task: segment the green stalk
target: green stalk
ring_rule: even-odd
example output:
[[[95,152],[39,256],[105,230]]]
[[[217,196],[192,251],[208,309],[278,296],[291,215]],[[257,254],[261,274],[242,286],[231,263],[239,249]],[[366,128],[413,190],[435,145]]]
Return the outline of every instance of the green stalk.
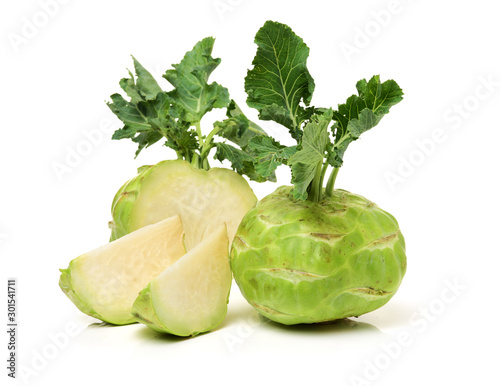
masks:
[[[194,168],[199,169],[201,168],[200,162],[200,158],[198,154],[197,153],[193,153],[193,156],[191,160],[191,164]]]
[[[192,164],[197,168],[205,170],[209,170],[210,166],[207,158],[209,150],[211,149],[211,142],[213,137],[221,128],[216,128],[211,131],[204,141],[202,135],[200,122],[198,120],[195,125],[199,141],[200,154],[195,153],[193,156],[193,160]]]
[[[201,158],[204,159],[208,156],[208,153],[212,147],[212,146],[211,142],[213,138],[222,128],[220,127],[216,127],[207,136],[201,149]]]
[[[318,162],[318,163],[315,170],[315,175],[313,180],[311,183],[309,192],[307,200],[314,202],[319,202],[321,198],[321,192],[322,188],[320,185],[323,166],[323,160],[322,160]]]
[[[196,132],[197,130],[198,139],[200,147],[201,149],[203,146],[203,138],[200,123],[200,121],[196,121],[198,122],[195,122]]]
[[[330,175],[330,176],[327,183],[326,190],[325,192],[327,196],[331,197],[333,193],[335,182],[337,175],[339,171],[339,168],[334,168],[334,169]]]
[[[205,170],[209,170],[210,168],[210,166],[207,158],[205,158],[207,157],[203,158],[202,163],[202,168]]]
[[[191,158],[191,160],[187,159],[187,160],[194,168],[199,169],[203,169],[203,160],[198,153],[194,152]],[[196,126],[197,136],[198,134],[199,147],[202,148],[204,144],[201,129],[200,123],[199,121],[194,123],[195,128]],[[186,154],[186,158],[188,157]]]
[[[320,194],[319,195],[319,201],[321,201],[323,192],[323,185],[324,177],[328,168],[328,162],[324,162],[324,163],[321,170],[321,175],[318,186]]]

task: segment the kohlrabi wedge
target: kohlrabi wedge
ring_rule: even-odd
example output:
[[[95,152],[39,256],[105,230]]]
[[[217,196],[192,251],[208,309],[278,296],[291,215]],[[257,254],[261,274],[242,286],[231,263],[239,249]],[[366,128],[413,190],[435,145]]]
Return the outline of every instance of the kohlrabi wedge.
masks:
[[[202,239],[205,231],[218,224],[226,223],[231,240],[241,217],[257,202],[252,190],[242,175],[257,181],[275,180],[274,173],[264,177],[255,172],[253,152],[247,145],[253,137],[268,136],[259,126],[247,119],[235,102],[230,100],[228,90],[215,82],[208,83],[209,76],[221,61],[211,56],[214,39],[209,37],[198,42],[191,51],[187,52],[181,62],[165,72],[164,77],[174,88],[170,91],[163,91],[150,73],[134,58],[135,74],[119,82],[128,99],[119,94],[113,94],[108,107],[125,125],[114,133],[113,139],[130,139],[139,145],[136,156],[145,148],[163,139],[164,145],[176,151],[177,160],[140,168],[138,175],[124,185],[116,195],[112,206],[111,241],[145,225],[150,224],[177,213],[181,215],[186,235],[186,244],[189,249]],[[201,122],[203,115],[215,108],[226,108],[226,119],[213,123],[213,128],[206,136],[202,134]],[[209,156],[221,161],[229,159],[233,170],[210,169]],[[223,142],[214,141],[216,136],[223,137]]]
[[[143,168],[141,172],[136,177],[125,184],[116,195],[113,202],[112,211],[114,220],[112,224],[112,239],[116,239],[130,232],[176,214],[181,216],[185,232],[185,243],[188,251],[203,239],[205,235],[221,224],[226,223],[229,237],[231,241],[242,218],[248,210],[254,206],[257,200],[252,190],[245,179],[231,170],[219,168],[213,168],[207,171],[195,168],[185,161],[179,160],[161,162],[153,166]]]
[[[180,216],[176,215],[160,222],[142,228],[108,244],[80,256],[71,261],[67,269],[62,269],[59,285],[66,294],[81,311],[89,315],[109,323],[120,325],[136,322],[131,315],[132,305],[138,294],[148,283],[185,254],[185,248],[183,242],[183,228]]]
[[[314,82],[306,67],[309,48],[288,26],[268,20],[254,38],[258,46],[253,68],[248,73],[245,82],[249,106],[257,108],[262,119],[273,120],[289,129],[291,135],[297,142],[297,146],[284,146],[269,137],[253,137],[247,146],[255,152],[257,160],[255,171],[264,177],[269,176],[281,163],[291,166],[293,187],[281,187],[263,199],[245,215],[235,236],[231,253],[231,265],[235,279],[243,295],[255,309],[272,320],[286,324],[325,322],[366,313],[381,307],[395,295],[406,272],[405,243],[396,218],[363,197],[333,187],[347,147],[363,133],[377,125],[393,106],[402,100],[403,92],[393,79],[381,83],[379,75],[356,82],[357,95],[353,95],[335,109],[320,108],[309,106],[314,88]],[[324,189],[325,175],[330,166],[334,167]],[[370,158],[362,162],[375,162]]]
[[[228,239],[225,225],[211,228],[202,241],[175,263],[169,267],[153,280],[140,293],[133,305],[132,312],[135,319],[156,331],[169,333],[180,336],[193,336],[213,329],[222,322],[225,317],[232,278],[228,257]]]

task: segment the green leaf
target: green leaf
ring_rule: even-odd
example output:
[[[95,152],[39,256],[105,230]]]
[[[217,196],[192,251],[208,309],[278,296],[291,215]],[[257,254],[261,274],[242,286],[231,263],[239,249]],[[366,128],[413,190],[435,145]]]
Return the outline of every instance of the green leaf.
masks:
[[[238,145],[243,148],[247,146],[249,142],[253,137],[261,135],[267,136],[266,132],[258,125],[247,118],[235,102],[232,99],[227,109],[227,119],[215,122],[214,125],[222,130],[218,132],[218,135],[223,137]]]
[[[263,175],[256,171],[254,163],[259,162],[256,160],[257,154],[249,145],[252,140],[267,136],[264,130],[259,126],[247,118],[235,102],[232,99],[227,110],[227,114],[228,118],[223,121],[218,121],[214,123],[214,127],[220,129],[218,135],[229,140],[237,145],[241,146],[241,150],[233,148],[229,149],[226,144],[214,144],[214,146],[219,146],[216,156],[217,159],[232,159],[237,162],[232,162],[233,168],[241,174],[246,174],[250,179],[258,182],[269,181],[276,181],[276,177],[274,172]],[[239,166],[235,157],[245,161],[244,166]],[[240,155],[233,150],[242,151],[247,155]]]
[[[254,156],[247,151],[243,151],[225,143],[215,143],[216,151],[214,158],[222,162],[225,159],[229,160],[233,169],[241,175],[247,175],[250,179],[258,182],[271,181],[276,181],[274,174],[266,178],[264,178],[255,171],[254,164]]]
[[[282,145],[270,137],[261,136],[252,138],[249,144],[249,148],[254,152],[255,166],[255,171],[264,178],[271,176],[280,164],[286,164],[288,159],[296,152],[297,148],[296,146],[288,147]]]
[[[332,166],[337,167],[342,166],[344,153],[350,143],[359,138],[360,135],[378,124],[383,117],[388,113],[391,107],[400,102],[403,98],[403,92],[394,80],[388,80],[383,83],[380,82],[380,78],[378,75],[372,77],[368,82],[364,79],[357,82],[356,87],[359,95],[353,95],[347,99],[346,103],[338,106],[338,110],[333,112],[333,118],[336,122],[333,126],[335,138],[333,147],[329,150],[328,161]]]
[[[124,128],[118,129],[111,138],[118,140],[128,138],[138,144],[136,158],[143,149],[157,142],[163,137],[167,138],[166,145],[178,151],[182,157],[189,159],[198,146],[196,135],[193,131],[189,129],[189,124],[185,118],[186,113],[183,108],[175,104],[166,92],[161,91],[158,85],[149,72],[134,58],[134,64],[137,76],[137,81],[132,74],[130,79],[121,79],[120,85],[130,98],[129,102],[119,94],[112,94],[111,99],[112,103],[108,103],[109,108],[124,124]]]
[[[343,165],[343,157],[346,150],[350,143],[354,141],[353,137],[348,134],[342,137],[342,141],[339,142],[334,145],[327,147],[327,161],[332,167],[338,168]]]
[[[158,94],[162,92],[162,90],[156,81],[150,73],[132,56],[132,57],[137,78],[137,82],[134,78],[134,75],[129,71],[130,78],[124,78],[120,80],[120,86],[131,99],[132,103],[136,104],[142,101],[154,100]]]
[[[148,131],[150,132],[144,132],[139,134],[133,138],[132,137],[132,141],[138,144],[138,149],[135,154],[136,158],[138,156],[141,151],[145,148],[150,146],[162,139],[163,137],[160,133],[152,131]]]
[[[383,83],[380,82],[380,76],[376,75],[371,78],[369,82],[364,79],[359,81],[356,85],[360,98],[365,99],[366,107],[373,111],[378,116],[388,114],[391,107],[400,102],[403,98],[403,93],[401,89],[394,80],[388,80]]]
[[[139,132],[150,130],[150,126],[147,121],[147,118],[143,116],[135,103],[127,101],[119,94],[112,94],[111,97],[112,103],[106,103],[111,110],[125,125],[124,129],[127,128],[129,132],[132,130]],[[113,139],[120,139],[120,138],[113,136]],[[130,138],[126,136],[122,138]]]
[[[185,109],[187,113],[187,120],[191,122],[199,122],[203,116],[214,108],[221,108],[226,107],[229,103],[229,95],[228,90],[215,82],[208,84],[208,79],[213,70],[220,64],[220,58],[214,59],[211,55],[215,39],[210,36],[197,43],[191,51],[187,52],[180,63],[173,65],[174,69],[166,71],[163,77],[173,85],[175,89],[168,93],[171,98]]]
[[[129,138],[139,145],[136,155],[136,158],[145,147],[148,147],[159,141],[162,137],[163,130],[168,126],[179,124],[173,120],[168,120],[166,114],[169,104],[164,94],[158,94],[156,99],[134,103],[126,101],[120,94],[115,94],[111,96],[112,103],[107,103],[111,110],[124,124],[124,128],[116,130],[111,139],[120,139]]]
[[[252,159],[250,155],[245,152],[230,145],[223,143],[215,143],[216,147],[216,152],[214,158],[222,162],[222,161],[226,159],[230,161],[233,169],[237,170],[238,172],[242,172],[245,168],[247,163],[251,163]]]
[[[185,125],[180,124],[171,126],[165,130],[163,135],[168,139],[165,142],[165,146],[169,147],[176,151],[180,155],[187,159],[191,159],[193,154],[199,147],[199,145],[196,132],[192,130],[188,130],[188,125],[184,124]],[[189,155],[186,157],[183,155]]]
[[[288,26],[268,20],[256,35],[255,42],[258,46],[257,53],[252,63],[254,68],[248,71],[245,81],[245,89],[248,95],[247,102],[249,106],[257,109],[260,113],[259,117],[264,120],[273,120],[287,127],[298,142],[301,136],[301,124],[311,116],[312,110],[305,107],[309,105],[314,89],[314,82],[307,69],[306,65],[309,49],[302,39],[296,35]]]
[[[125,125],[123,128],[116,130],[112,136],[112,139],[116,140],[123,139],[131,139],[135,137],[137,133],[137,130],[131,127],[129,127]]]
[[[292,170],[292,182],[294,186],[292,193],[293,197],[300,200],[305,200],[308,195],[308,189],[315,176],[317,168],[321,168],[330,141],[328,131],[328,126],[332,119],[332,111],[328,110],[324,114],[318,115],[314,115],[305,127],[302,139],[301,149],[294,154],[289,160]]]

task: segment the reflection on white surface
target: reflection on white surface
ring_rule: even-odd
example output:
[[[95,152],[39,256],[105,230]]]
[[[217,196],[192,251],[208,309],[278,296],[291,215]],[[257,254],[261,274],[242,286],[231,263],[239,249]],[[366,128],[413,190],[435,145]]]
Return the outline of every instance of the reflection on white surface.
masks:
[[[240,293],[237,286],[233,285],[226,319],[215,331],[192,338],[183,338],[155,332],[140,324],[117,327],[98,322],[91,323],[74,341],[68,355],[91,356],[99,362],[108,362],[112,366],[127,368],[137,363],[146,362],[154,371],[150,374],[144,374],[145,380],[153,381],[158,371],[173,371],[186,375],[186,382],[199,380],[202,373],[204,377],[226,374],[238,378],[238,385],[252,384],[250,376],[239,377],[249,371],[256,372],[270,382],[277,382],[284,378],[298,382],[310,382],[312,376],[307,372],[314,371],[313,379],[328,379],[331,384],[349,385],[364,384],[384,384],[400,366],[413,358],[419,351],[420,345],[431,337],[435,326],[439,326],[456,305],[451,302],[452,288],[457,289],[456,282],[444,279],[427,301],[414,304],[395,299],[380,309],[357,318],[348,318],[330,323],[286,326],[269,320],[262,316],[247,303]],[[447,308],[442,314],[436,314],[438,301],[444,303],[442,297],[446,293]],[[431,358],[439,353],[428,352]],[[72,362],[67,366],[76,366]],[[427,324],[423,330],[424,320]]]
[[[327,324],[285,326],[271,321],[259,315],[243,298],[237,289],[233,286],[227,318],[215,331],[192,338],[182,338],[155,332],[140,324],[116,326],[98,322],[91,323],[75,340],[58,367],[67,366],[76,370],[80,367],[74,358],[91,357],[100,372],[107,368],[120,369],[131,377],[130,382],[156,382],[160,373],[166,375],[171,371],[184,376],[183,381],[187,384],[212,377],[228,377],[226,384],[245,385],[255,383],[255,376],[264,377],[266,382],[278,382],[281,378],[303,383],[327,377],[329,384],[346,384],[349,375],[357,371],[364,358],[377,352],[383,343],[390,341],[390,337],[373,324],[354,318],[346,319]],[[137,371],[130,371],[140,364],[150,369],[139,377]],[[307,374],[313,368],[317,368],[314,374]]]

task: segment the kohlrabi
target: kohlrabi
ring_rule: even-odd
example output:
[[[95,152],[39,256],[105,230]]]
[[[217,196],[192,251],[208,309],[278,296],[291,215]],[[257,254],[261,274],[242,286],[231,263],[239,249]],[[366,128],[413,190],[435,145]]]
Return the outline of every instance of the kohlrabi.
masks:
[[[219,225],[189,252],[150,282],[147,287],[140,292],[132,307],[132,316],[155,331],[171,333],[180,336],[194,336],[212,329],[219,325],[225,317],[232,278],[228,257],[228,237],[225,225]]]
[[[110,109],[125,125],[113,134],[114,139],[130,138],[139,145],[136,156],[145,148],[163,139],[165,146],[175,150],[178,159],[140,168],[137,176],[123,185],[115,196],[112,206],[111,241],[144,226],[177,214],[181,215],[186,235],[186,247],[191,250],[214,226],[226,223],[231,240],[242,217],[257,201],[252,189],[241,175],[245,174],[251,179],[259,181],[274,180],[273,174],[264,177],[254,171],[253,152],[248,146],[249,139],[267,135],[261,128],[247,119],[234,101],[230,100],[228,90],[215,82],[208,84],[208,78],[221,61],[211,56],[214,38],[205,38],[194,46],[174,68],[167,71],[163,76],[174,88],[164,92],[149,72],[134,58],[135,74],[120,81],[120,86],[127,95],[128,100],[119,94],[111,95]],[[214,108],[227,108],[227,118],[222,121],[215,122],[213,130],[204,136],[201,129],[201,118]],[[228,169],[210,168],[208,157],[215,148],[214,158],[220,160],[229,159],[235,172]],[[232,142],[235,146],[222,142],[213,141],[216,135]]]
[[[263,178],[269,177],[281,163],[291,166],[293,187],[283,186],[263,199],[245,215],[234,238],[230,258],[234,277],[243,295],[254,308],[270,319],[285,324],[324,322],[363,314],[374,310],[387,303],[396,292],[406,271],[405,242],[395,218],[364,197],[334,188],[336,176],[343,163],[344,152],[350,143],[358,139],[361,134],[377,125],[390,108],[402,100],[403,92],[393,80],[381,82],[379,76],[374,76],[368,81],[363,79],[356,84],[357,94],[350,97],[336,109],[309,107],[315,84],[305,64],[310,50],[300,37],[296,36],[288,26],[268,21],[257,33],[255,40],[258,47],[253,66],[245,80],[248,106],[258,109],[261,119],[274,121],[288,128],[297,145],[289,147],[282,145],[270,137],[262,136],[252,138],[247,145],[256,155],[255,172]],[[324,189],[324,183],[329,166],[334,167]]]
[[[138,294],[149,282],[182,257],[186,253],[183,242],[183,230],[181,218],[177,215],[157,223],[142,228],[119,239],[76,258],[71,261],[68,268],[61,270],[59,285],[64,292],[82,312],[106,322],[119,325],[132,323],[136,321],[131,314],[132,306]]]
[[[232,281],[228,257],[229,245],[243,215],[258,201],[243,174],[256,181],[274,180],[273,174],[263,178],[254,168],[254,152],[247,146],[251,138],[267,135],[260,127],[247,119],[234,101],[230,100],[227,89],[216,83],[208,83],[209,74],[220,64],[220,59],[211,58],[214,38],[206,38],[195,45],[173,69],[167,71],[164,76],[173,87],[170,91],[163,91],[149,72],[134,58],[135,76],[120,80],[120,86],[129,98],[116,94],[111,96],[110,109],[125,125],[114,133],[113,139],[130,138],[139,145],[136,156],[145,148],[165,138],[165,145],[176,151],[177,159],[163,161],[151,166],[140,167],[138,175],[126,183],[116,194],[112,205],[111,240],[109,244],[74,259],[66,270],[61,270],[60,287],[82,312],[110,323],[125,324],[140,321],[156,330],[184,336],[197,334],[211,329],[221,322],[226,314],[228,297]],[[225,108],[227,118],[214,123],[214,129],[204,136],[201,130],[201,118],[214,108]],[[220,161],[228,159],[236,171],[222,168],[210,168],[208,158],[211,154]],[[235,146],[213,140],[216,135],[232,142]]]

